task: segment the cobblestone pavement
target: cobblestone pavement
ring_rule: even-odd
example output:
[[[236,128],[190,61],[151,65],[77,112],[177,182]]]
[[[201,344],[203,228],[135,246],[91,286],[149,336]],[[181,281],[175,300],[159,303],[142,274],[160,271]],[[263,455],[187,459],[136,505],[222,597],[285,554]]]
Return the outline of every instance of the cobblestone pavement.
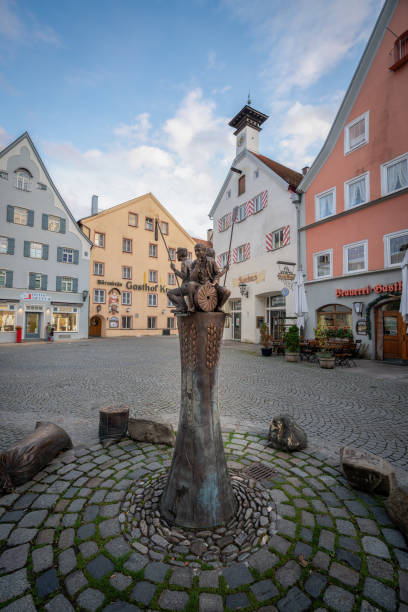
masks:
[[[271,494],[276,506],[276,521],[266,530],[260,529],[261,546],[254,554],[251,545],[229,564],[204,564],[196,556],[167,550],[167,542],[145,530],[144,539],[126,532],[125,516],[133,511],[127,493],[137,479],[156,478],[167,471],[172,449],[125,440],[104,449],[98,444],[88,448],[78,447],[59,456],[30,482],[0,499],[0,607],[7,612],[42,610],[53,612],[80,610],[115,612],[149,610],[185,610],[189,612],[221,612],[226,609],[265,612],[299,612],[313,609],[343,612],[362,610],[366,612],[380,610],[408,612],[408,551],[403,536],[392,524],[380,499],[351,489],[330,460],[314,448],[288,455],[268,448],[263,437],[248,434],[223,434],[228,462],[233,469],[261,462],[275,471],[256,485]],[[233,551],[235,539],[228,543],[228,528],[218,528],[217,533]],[[150,547],[149,557],[143,542]]]
[[[37,419],[50,420],[66,428],[75,444],[97,442],[98,408],[114,403],[127,403],[134,416],[144,416],[177,424],[180,392],[180,369],[177,337],[136,338],[102,339],[63,343],[0,346],[0,451],[33,429]],[[282,357],[261,358],[258,346],[240,345],[231,342],[224,345],[219,373],[219,404],[223,429],[233,429],[237,423],[247,431],[266,432],[271,417],[280,412],[290,413],[307,432],[310,440],[337,454],[338,445],[347,444],[363,448],[381,455],[398,468],[408,469],[408,368],[389,366],[361,360],[356,368],[339,367],[334,370],[322,370],[317,366],[303,362],[296,364],[285,362]],[[407,474],[401,473],[404,481]]]

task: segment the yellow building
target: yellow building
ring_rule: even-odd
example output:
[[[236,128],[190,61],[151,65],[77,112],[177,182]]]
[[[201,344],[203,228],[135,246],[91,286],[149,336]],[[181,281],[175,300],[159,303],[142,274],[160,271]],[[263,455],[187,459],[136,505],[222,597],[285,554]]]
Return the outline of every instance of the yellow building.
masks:
[[[98,213],[96,195],[92,200],[92,215],[79,221],[82,230],[94,243],[91,254],[90,303],[89,333],[93,336],[114,337],[119,335],[134,336],[176,333],[175,319],[170,310],[175,307],[168,300],[167,291],[177,287],[177,279],[170,267],[170,259],[177,264],[176,259],[176,249],[183,246],[193,255],[195,242],[180,225],[152,194],[149,193]],[[157,218],[169,250],[170,258],[161,236],[158,231],[158,240],[155,240],[155,222]]]

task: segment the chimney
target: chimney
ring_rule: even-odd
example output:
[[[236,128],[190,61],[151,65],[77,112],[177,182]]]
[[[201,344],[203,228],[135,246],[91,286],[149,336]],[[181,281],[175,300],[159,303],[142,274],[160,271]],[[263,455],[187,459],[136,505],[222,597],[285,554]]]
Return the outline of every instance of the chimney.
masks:
[[[91,214],[94,215],[98,214],[98,196],[96,195],[92,195],[92,201],[91,210]]]
[[[304,166],[306,167],[302,168],[302,172],[303,176],[305,176],[309,170],[311,168],[308,166]]]

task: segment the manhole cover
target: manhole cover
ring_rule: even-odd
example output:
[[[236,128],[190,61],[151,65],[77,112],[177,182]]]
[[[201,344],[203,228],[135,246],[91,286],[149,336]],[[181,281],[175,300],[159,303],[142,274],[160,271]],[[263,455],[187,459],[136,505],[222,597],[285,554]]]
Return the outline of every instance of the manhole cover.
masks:
[[[254,463],[243,470],[244,473],[249,477],[259,481],[264,480],[272,479],[280,474],[277,471],[264,464],[260,463]]]

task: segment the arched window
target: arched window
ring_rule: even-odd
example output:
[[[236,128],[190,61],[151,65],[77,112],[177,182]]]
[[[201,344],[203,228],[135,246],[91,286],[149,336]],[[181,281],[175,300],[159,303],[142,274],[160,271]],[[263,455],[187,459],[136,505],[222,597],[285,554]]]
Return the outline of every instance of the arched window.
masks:
[[[317,324],[319,324],[324,328],[333,328],[346,327],[351,329],[352,325],[352,310],[344,305],[336,304],[330,304],[325,306],[324,306],[317,310]]]
[[[26,170],[21,168],[16,171],[16,188],[25,191],[29,191],[31,174]]]

